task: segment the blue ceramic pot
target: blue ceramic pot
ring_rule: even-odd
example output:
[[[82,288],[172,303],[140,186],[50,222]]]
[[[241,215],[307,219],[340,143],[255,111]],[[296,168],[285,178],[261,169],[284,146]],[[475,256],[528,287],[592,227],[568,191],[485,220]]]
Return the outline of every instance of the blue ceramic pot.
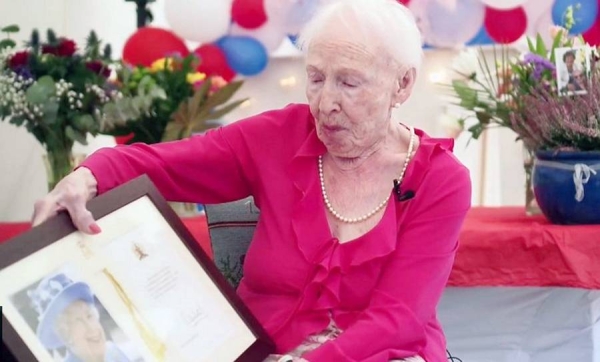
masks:
[[[600,224],[600,151],[587,152],[551,151],[537,151],[533,169],[533,184],[535,196],[540,208],[549,221],[555,224]]]

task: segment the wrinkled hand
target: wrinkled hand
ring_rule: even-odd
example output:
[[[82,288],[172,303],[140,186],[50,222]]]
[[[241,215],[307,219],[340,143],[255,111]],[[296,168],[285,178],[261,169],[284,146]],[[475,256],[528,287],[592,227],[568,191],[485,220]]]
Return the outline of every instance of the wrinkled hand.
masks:
[[[301,357],[293,357],[288,355],[284,355],[272,354],[265,360],[262,362],[309,362],[309,361]]]
[[[88,234],[96,234],[101,231],[94,219],[91,213],[86,207],[86,202],[95,196],[97,192],[97,182],[91,171],[85,167],[81,167],[76,170],[61,180],[51,192],[35,203],[32,221],[33,226],[38,225],[62,210],[67,210],[74,224],[78,230]]]

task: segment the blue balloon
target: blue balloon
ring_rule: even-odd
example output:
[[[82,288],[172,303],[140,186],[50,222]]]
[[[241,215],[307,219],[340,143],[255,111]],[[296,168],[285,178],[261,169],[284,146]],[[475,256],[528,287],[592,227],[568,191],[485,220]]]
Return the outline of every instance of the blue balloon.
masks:
[[[224,52],[228,65],[236,72],[246,76],[250,76],[258,74],[266,68],[268,61],[268,53],[265,47],[257,40],[251,37],[245,36],[224,36],[215,43]]]
[[[296,34],[297,35],[292,34],[288,34],[288,37],[293,44],[296,45],[298,39],[298,35]]]
[[[495,44],[494,40],[490,37],[487,31],[483,25],[482,25],[480,29],[476,35],[470,40],[465,44],[469,46],[474,45],[484,45]]]
[[[580,34],[586,31],[595,24],[598,13],[598,0],[556,0],[552,9],[552,18],[554,23],[560,25],[564,26],[565,21],[564,17],[568,7],[573,6],[573,11],[575,23],[571,29],[569,34]]]
[[[425,43],[424,45],[423,43],[422,49],[434,49],[434,47],[430,45]]]

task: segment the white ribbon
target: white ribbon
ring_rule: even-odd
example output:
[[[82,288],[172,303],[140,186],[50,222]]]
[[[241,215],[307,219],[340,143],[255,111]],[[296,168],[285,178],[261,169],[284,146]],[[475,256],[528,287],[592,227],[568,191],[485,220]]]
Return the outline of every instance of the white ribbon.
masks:
[[[576,192],[575,197],[576,201],[581,202],[584,198],[584,184],[587,184],[591,176],[591,174],[596,175],[597,173],[596,171],[585,164],[578,163],[574,165],[573,181],[574,181]]]

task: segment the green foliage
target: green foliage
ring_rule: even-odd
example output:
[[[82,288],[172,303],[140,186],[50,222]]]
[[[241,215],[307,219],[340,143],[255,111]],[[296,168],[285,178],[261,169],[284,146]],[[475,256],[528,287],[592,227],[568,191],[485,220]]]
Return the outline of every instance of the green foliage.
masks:
[[[468,128],[473,139],[477,139],[490,126],[508,127],[519,134],[520,126],[514,124],[516,116],[524,115],[527,105],[524,101],[541,88],[545,88],[547,96],[558,97],[554,66],[555,60],[555,49],[562,47],[572,47],[576,40],[584,45],[583,37],[573,38],[568,36],[569,31],[575,22],[573,16],[573,8],[569,7],[565,13],[564,20],[564,28],[558,29],[550,44],[546,44],[540,34],[533,38],[527,37],[528,53],[514,56],[506,45],[498,49],[494,47],[492,55],[495,64],[490,63],[481,48],[477,53],[477,66],[466,74],[458,72],[461,78],[453,80],[451,84],[447,86],[455,100],[455,104],[464,109],[472,112],[472,116],[467,118],[477,121]],[[474,54],[466,52],[460,55],[465,59]],[[466,123],[463,118],[462,124]]]
[[[134,104],[121,105],[130,111],[126,122],[109,124],[103,128],[102,133],[118,136],[133,135],[128,143],[142,142],[150,144],[186,138],[195,132],[203,132],[210,128],[217,127],[218,123],[209,123],[208,121],[217,120],[240,105],[245,100],[239,100],[226,104],[242,85],[241,81],[229,83],[217,89],[216,85],[211,78],[205,79],[199,87],[190,83],[188,77],[196,73],[197,59],[193,55],[180,59],[174,59],[170,58],[158,61],[151,68],[137,67],[132,70],[128,68],[123,68],[119,75],[123,85],[122,93],[138,102],[144,103],[152,99],[151,112],[141,113],[136,117],[131,116],[136,113]],[[146,87],[139,87],[142,81],[160,88],[165,96],[150,97]]]
[[[46,40],[42,43],[37,30],[32,31],[29,42],[30,49],[13,52],[0,61],[0,118],[8,120],[12,124],[26,128],[51,153],[67,153],[75,142],[86,144],[86,135],[97,135],[100,129],[104,107],[120,97],[118,90],[109,79],[107,70],[112,63],[109,58],[101,56],[99,51],[101,43],[96,34],[92,31],[85,46],[80,54],[75,53],[77,45],[69,39],[58,37],[50,28],[46,33]],[[19,27],[7,27],[2,30],[16,31]]]
[[[47,32],[47,37],[46,35],[47,43],[50,45],[54,45],[58,43],[58,40],[55,33],[52,29],[48,29]]]
[[[10,39],[11,34],[19,32],[20,29],[19,29],[18,25],[7,25],[9,26],[5,26],[0,29],[1,32],[5,33],[7,38],[5,39],[0,40],[0,51],[3,49],[8,48],[12,48],[16,46],[16,44],[14,40]]]
[[[6,26],[0,29],[1,32],[8,33],[16,33],[20,31],[20,29],[18,25],[13,25]]]

